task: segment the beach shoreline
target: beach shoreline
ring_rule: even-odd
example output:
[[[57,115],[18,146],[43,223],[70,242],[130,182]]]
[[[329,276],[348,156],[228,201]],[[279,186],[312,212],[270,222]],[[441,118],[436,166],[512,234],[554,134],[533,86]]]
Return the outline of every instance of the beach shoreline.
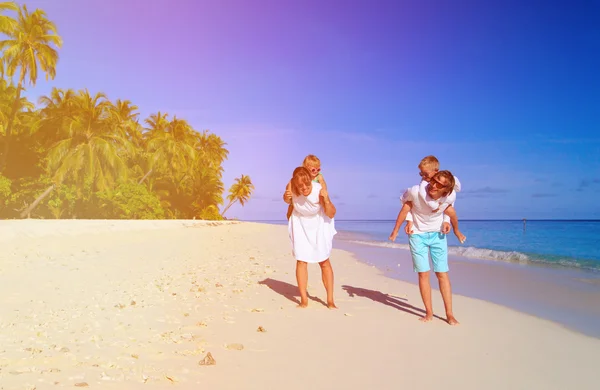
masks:
[[[519,312],[552,321],[571,330],[600,339],[600,275],[594,272],[536,263],[524,264],[477,259],[450,255],[449,259],[450,267],[450,276],[453,287],[453,293],[500,305]],[[385,276],[413,284],[417,288],[417,275],[413,272],[410,260],[410,253],[407,249],[377,247],[338,241],[336,247],[352,252],[359,261],[377,267]],[[432,288],[437,289],[437,283],[432,273]]]
[[[310,306],[305,310],[296,309],[298,296],[286,227],[245,222],[161,221],[0,221],[0,232],[13,231],[18,224],[21,233],[4,241],[0,265],[0,291],[6,298],[0,313],[0,382],[5,389],[87,386],[94,388],[162,388],[173,385],[179,388],[275,388],[285,382],[288,389],[365,388],[392,389],[402,385],[436,389],[442,381],[448,389],[567,388],[575,376],[581,389],[597,387],[594,362],[599,358],[600,341],[548,321],[481,300],[455,295],[455,312],[461,325],[453,327],[438,319],[426,325],[416,320],[423,313],[417,286],[385,276],[378,268],[361,262],[349,251],[334,249],[332,261],[336,277],[335,291],[338,310],[328,310],[322,303],[324,293],[317,267],[309,267]],[[443,306],[439,294],[433,293],[435,314],[443,318]],[[217,365],[199,365],[209,351]]]

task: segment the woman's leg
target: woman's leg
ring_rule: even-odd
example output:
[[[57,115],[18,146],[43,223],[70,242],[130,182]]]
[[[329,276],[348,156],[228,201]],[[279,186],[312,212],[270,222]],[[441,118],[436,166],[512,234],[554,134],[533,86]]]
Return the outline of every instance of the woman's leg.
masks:
[[[322,273],[322,277],[323,283],[325,287],[327,295],[327,304],[328,308],[332,309],[337,308],[334,302],[333,292],[334,284],[334,276],[332,267],[329,259],[319,263]]]
[[[299,307],[307,307],[308,303],[307,285],[308,279],[307,263],[303,261],[297,260],[296,272],[296,276],[299,290],[300,294],[301,300]]]

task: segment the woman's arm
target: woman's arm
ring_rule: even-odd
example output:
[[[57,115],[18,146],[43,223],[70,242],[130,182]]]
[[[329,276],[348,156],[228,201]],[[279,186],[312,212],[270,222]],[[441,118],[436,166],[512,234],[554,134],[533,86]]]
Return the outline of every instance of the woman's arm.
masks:
[[[290,204],[292,203],[291,180],[287,185],[283,195],[283,199],[285,203]]]

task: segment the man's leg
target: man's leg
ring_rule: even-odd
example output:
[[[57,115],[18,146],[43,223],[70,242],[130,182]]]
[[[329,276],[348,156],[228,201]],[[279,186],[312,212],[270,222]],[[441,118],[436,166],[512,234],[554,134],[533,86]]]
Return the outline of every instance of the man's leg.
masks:
[[[424,322],[428,322],[433,319],[432,298],[431,294],[430,275],[429,271],[425,272],[419,272],[419,287],[421,295],[425,308],[426,313],[424,317],[419,319]]]
[[[299,307],[303,308],[307,307],[308,303],[307,284],[308,280],[308,276],[307,263],[303,261],[297,260],[296,272],[296,276],[301,300]]]
[[[445,307],[447,322],[451,325],[459,324],[453,314],[451,285],[448,272],[449,272],[448,259],[447,244],[446,235],[439,233],[430,241],[430,250],[434,271],[438,279],[440,290]]]
[[[412,234],[409,238],[409,244],[413,262],[413,270],[419,274],[419,287],[425,308],[426,313],[424,317],[420,318],[421,321],[427,322],[432,320],[433,316],[430,280],[429,271],[430,271],[427,240],[427,233],[422,234]]]
[[[334,286],[334,276],[332,267],[330,262],[328,258],[327,260],[319,263],[321,269],[322,275],[322,279],[327,295],[327,304],[328,308],[333,309],[337,308],[334,302],[333,292]]]
[[[451,325],[455,325],[459,323],[453,315],[452,300],[451,284],[448,272],[435,272],[438,279],[440,291],[443,299],[446,313],[447,322]]]

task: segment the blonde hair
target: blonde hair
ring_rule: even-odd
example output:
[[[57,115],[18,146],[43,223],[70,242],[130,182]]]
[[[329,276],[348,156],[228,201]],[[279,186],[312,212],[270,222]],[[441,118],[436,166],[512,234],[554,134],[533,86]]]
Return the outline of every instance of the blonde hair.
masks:
[[[308,185],[311,184],[312,179],[310,173],[307,168],[303,167],[298,167],[294,170],[293,175],[291,181],[291,189],[293,194],[297,196],[302,195],[298,189],[298,183],[304,183]]]
[[[439,163],[438,159],[434,156],[433,155],[429,155],[429,156],[424,157],[420,162],[418,166],[419,169],[428,168],[434,169],[435,170],[439,170]]]
[[[318,157],[317,157],[314,155],[310,154],[306,156],[303,161],[303,166],[306,167],[320,167],[321,163]]]

